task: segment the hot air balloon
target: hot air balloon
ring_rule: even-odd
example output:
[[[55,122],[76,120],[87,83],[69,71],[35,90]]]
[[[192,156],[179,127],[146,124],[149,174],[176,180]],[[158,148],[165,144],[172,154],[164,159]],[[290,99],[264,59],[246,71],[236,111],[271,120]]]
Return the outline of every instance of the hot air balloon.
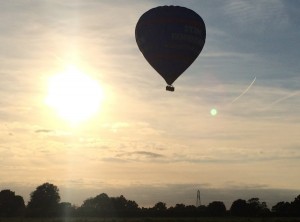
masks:
[[[165,90],[174,91],[173,83],[196,59],[202,50],[205,43],[206,33],[205,24],[203,20],[197,13],[190,9],[179,6],[162,6],[153,8],[143,14],[138,20],[135,31],[135,36],[138,47],[149,64],[161,75],[168,85]]]

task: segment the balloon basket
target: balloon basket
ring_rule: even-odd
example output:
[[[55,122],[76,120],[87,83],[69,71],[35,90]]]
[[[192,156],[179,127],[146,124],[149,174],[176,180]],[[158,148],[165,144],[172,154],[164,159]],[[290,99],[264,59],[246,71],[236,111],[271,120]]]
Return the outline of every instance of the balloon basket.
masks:
[[[166,91],[170,91],[172,92],[176,89],[171,85],[168,85],[167,87],[166,85]]]

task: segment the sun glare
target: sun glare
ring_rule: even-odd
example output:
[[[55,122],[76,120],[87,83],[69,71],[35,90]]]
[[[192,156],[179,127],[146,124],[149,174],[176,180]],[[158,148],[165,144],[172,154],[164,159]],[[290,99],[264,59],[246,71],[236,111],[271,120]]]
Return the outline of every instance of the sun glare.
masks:
[[[99,110],[101,103],[103,99],[103,91],[101,87],[98,82],[82,72],[74,66],[69,66],[65,71],[54,76],[49,79],[48,86],[48,95],[46,99],[46,104],[53,108],[58,114],[63,119],[68,121],[72,124],[77,124],[89,118]]]

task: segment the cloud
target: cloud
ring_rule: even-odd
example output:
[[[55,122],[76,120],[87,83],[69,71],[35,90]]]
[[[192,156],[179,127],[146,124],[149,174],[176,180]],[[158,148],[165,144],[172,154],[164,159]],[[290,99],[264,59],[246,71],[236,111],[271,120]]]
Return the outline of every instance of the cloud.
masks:
[[[225,13],[228,15],[233,17],[234,22],[240,25],[239,27],[244,29],[249,26],[254,27],[251,29],[253,32],[257,31],[261,32],[265,32],[266,28],[270,28],[270,26],[285,26],[288,22],[288,18],[284,7],[284,3],[280,1],[275,1],[270,4],[270,2],[266,0],[259,1],[255,1],[250,3],[247,1],[241,0],[235,1],[237,0],[227,1],[229,2],[225,6]]]
[[[130,123],[124,122],[116,122],[118,123],[114,123],[111,125],[105,124],[104,127],[106,127],[104,128],[109,127],[111,131],[116,132],[125,128],[126,128],[130,127]]]
[[[137,151],[133,152],[127,152],[115,155],[118,157],[120,157],[124,158],[124,157],[129,160],[136,160],[140,161],[151,160],[165,157],[164,155],[157,153],[145,151]]]
[[[172,163],[177,162],[183,162],[197,164],[213,163],[216,164],[230,164],[228,165],[239,163],[245,164],[248,163],[264,163],[278,161],[284,161],[288,160],[292,161],[297,161],[300,157],[300,152],[294,149],[289,150],[284,148],[266,147],[258,148],[260,147],[247,147],[243,148],[239,147],[213,147],[204,149],[200,152],[191,151],[188,153],[174,153],[173,155],[169,155],[164,161]]]
[[[36,132],[34,133],[50,133],[55,132],[53,130],[43,129],[39,129],[34,131]]]
[[[283,101],[295,96],[299,95],[300,91],[299,90],[291,93],[289,93],[289,94],[278,99],[271,103],[268,108],[270,108],[275,105]]]
[[[112,162],[119,163],[125,163],[129,161],[127,160],[122,159],[124,158],[118,158],[109,157],[105,158],[101,158],[101,161],[112,163]]]
[[[122,133],[138,135],[144,136],[149,135],[159,135],[163,134],[163,131],[158,129],[156,129],[148,122],[143,121],[138,121],[138,119],[137,118],[137,122],[120,122],[106,123],[102,125],[103,128],[113,132],[114,133]]]

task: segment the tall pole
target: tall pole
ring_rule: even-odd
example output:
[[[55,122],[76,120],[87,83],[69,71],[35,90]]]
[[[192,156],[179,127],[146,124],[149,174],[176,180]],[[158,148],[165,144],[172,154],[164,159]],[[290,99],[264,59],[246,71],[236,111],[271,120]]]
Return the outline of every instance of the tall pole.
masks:
[[[197,207],[201,206],[201,201],[200,190],[198,190],[197,193],[196,208]]]

